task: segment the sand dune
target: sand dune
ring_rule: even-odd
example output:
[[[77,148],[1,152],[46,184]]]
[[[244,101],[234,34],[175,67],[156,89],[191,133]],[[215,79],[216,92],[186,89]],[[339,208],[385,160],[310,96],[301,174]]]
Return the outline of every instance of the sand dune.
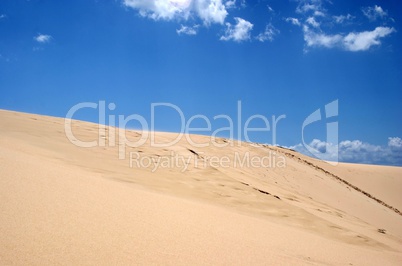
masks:
[[[400,265],[402,261],[402,217],[398,211],[402,209],[402,168],[398,167],[346,164],[331,165],[283,148],[234,142],[224,139],[215,140],[225,147],[196,147],[183,138],[172,147],[152,147],[149,139],[139,147],[124,147],[123,159],[119,159],[120,145],[111,146],[119,137],[117,129],[107,127],[98,139],[99,125],[80,121],[72,121],[72,132],[81,141],[105,141],[105,145],[88,148],[77,147],[66,138],[64,119],[0,110],[0,265],[84,264],[169,264],[173,265],[214,264]],[[160,143],[175,139],[176,133],[156,133],[156,141]],[[127,131],[127,138],[134,142],[144,136],[144,132]],[[205,136],[191,136],[192,142],[208,143],[210,139]],[[228,162],[221,165],[216,161],[223,158]],[[188,160],[188,164],[176,162],[182,159]],[[247,160],[254,160],[254,164],[247,164]]]

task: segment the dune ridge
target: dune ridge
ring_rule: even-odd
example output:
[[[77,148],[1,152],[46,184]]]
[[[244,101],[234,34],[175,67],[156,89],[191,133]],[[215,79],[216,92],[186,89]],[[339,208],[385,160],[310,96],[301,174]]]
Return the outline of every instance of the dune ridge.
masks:
[[[119,145],[111,145],[118,136],[117,128],[105,127],[105,134],[100,137],[107,144],[88,148],[77,147],[67,139],[64,129],[65,119],[0,110],[0,257],[0,264],[176,264],[264,264],[399,265],[402,260],[402,218],[395,210],[401,209],[402,168],[395,167],[342,164],[333,166],[283,148],[237,142],[229,139],[216,139],[223,146],[194,147],[184,138],[170,147],[153,147],[149,140],[139,147],[126,147],[124,151],[125,159],[119,159]],[[88,141],[99,140],[99,125],[87,122],[72,120],[72,130],[77,138]],[[178,134],[158,132],[155,140],[160,142],[173,140]],[[132,141],[141,138],[145,132],[126,130],[126,135]],[[259,160],[264,157],[265,168],[245,163],[245,158]],[[194,135],[190,138],[197,143],[208,143],[210,137]],[[230,163],[221,168],[213,160],[227,157]],[[174,164],[175,160],[188,160],[188,165]],[[142,160],[151,163],[146,167],[135,165]],[[156,169],[152,163],[158,162],[167,164]]]
[[[291,158],[294,158],[312,167],[316,170],[321,171],[328,175],[329,175],[342,182],[348,186],[352,187],[355,190],[374,200],[380,204],[392,210],[397,213],[397,214],[402,215],[401,211],[400,211],[396,208],[388,204],[372,195],[358,187],[345,180],[338,176],[313,163],[299,157],[297,157],[293,154],[288,152],[284,152],[282,147],[282,150],[278,149],[275,151],[278,151],[282,153]]]

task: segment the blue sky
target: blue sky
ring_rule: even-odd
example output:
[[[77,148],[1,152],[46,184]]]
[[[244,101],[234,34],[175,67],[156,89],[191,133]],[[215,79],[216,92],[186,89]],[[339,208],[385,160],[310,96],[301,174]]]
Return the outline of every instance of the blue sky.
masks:
[[[384,1],[274,0],[270,1],[178,0],[116,0],[112,1],[88,0],[83,1],[1,0],[0,5],[0,108],[63,117],[71,107],[80,102],[97,102],[116,103],[116,109],[107,114],[120,115],[140,114],[149,121],[151,103],[168,102],[179,107],[187,118],[200,113],[211,119],[213,129],[228,125],[223,121],[214,121],[213,117],[222,113],[236,118],[238,100],[242,105],[242,115],[245,119],[257,113],[267,117],[286,115],[277,125],[277,144],[306,152],[302,144],[301,129],[304,120],[314,111],[337,99],[340,113],[335,119],[339,125],[339,143],[325,143],[326,121],[317,122],[305,131],[305,140],[318,150],[327,144],[327,150],[338,144],[341,161],[383,164],[402,165],[402,99],[401,6],[398,1]],[[181,125],[175,110],[161,107],[157,114],[156,129],[164,131],[177,131]],[[272,143],[272,131],[250,134],[252,142]],[[75,118],[97,122],[97,111],[87,109],[76,114]],[[263,125],[261,120],[255,119],[253,126],[258,127]],[[198,120],[193,125],[204,126],[203,120]]]

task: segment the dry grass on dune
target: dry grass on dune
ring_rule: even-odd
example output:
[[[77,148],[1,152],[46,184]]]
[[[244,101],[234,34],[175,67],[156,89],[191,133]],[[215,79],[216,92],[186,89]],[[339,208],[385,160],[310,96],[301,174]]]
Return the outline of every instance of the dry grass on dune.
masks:
[[[192,146],[184,137],[177,144],[167,147],[152,147],[149,140],[139,147],[125,147],[123,159],[119,159],[119,145],[109,146],[114,137],[118,140],[117,129],[106,128],[101,140],[107,145],[81,149],[65,138],[64,119],[0,110],[0,264],[175,264],[302,264],[359,265],[400,265],[402,258],[402,216],[392,209],[402,209],[402,168],[396,167],[344,164],[334,166],[279,147],[233,143],[225,139],[216,140],[225,147],[210,146],[201,148]],[[98,139],[99,125],[80,121],[72,121],[72,130],[77,139],[89,141]],[[239,165],[239,158],[265,158],[265,168],[251,165]],[[155,141],[165,142],[175,138],[176,134],[159,132]],[[176,157],[190,159],[187,167],[169,162]],[[143,132],[127,131],[127,136],[132,142],[141,138]],[[213,159],[228,157],[227,167],[219,167]],[[207,143],[210,139],[205,136],[190,136],[196,143]],[[155,169],[153,162],[161,162],[166,159],[164,168],[161,164]],[[151,163],[146,167],[140,167],[141,160]]]

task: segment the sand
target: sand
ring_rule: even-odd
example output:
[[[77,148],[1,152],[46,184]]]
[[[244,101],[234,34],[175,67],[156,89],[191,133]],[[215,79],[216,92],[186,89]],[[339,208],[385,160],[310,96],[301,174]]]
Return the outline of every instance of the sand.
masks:
[[[119,145],[111,146],[113,136],[118,140],[117,129],[106,128],[105,133],[98,139],[99,125],[72,120],[73,132],[78,140],[105,140],[105,147],[79,148],[67,139],[64,129],[64,119],[1,110],[0,118],[0,265],[27,265],[60,264],[64,265],[157,264],[184,265],[201,264],[328,265],[402,265],[402,216],[391,208],[402,210],[402,167],[347,164],[331,165],[283,148],[234,142],[224,139],[217,140],[223,147],[195,147],[184,138],[174,145],[167,147],[153,147],[148,139],[141,147],[125,148],[125,159],[119,159]],[[175,156],[192,159],[186,169],[178,165],[167,165],[154,171],[152,166],[138,168],[134,159],[153,162]],[[239,158],[265,158],[264,167],[256,165],[239,165]],[[160,142],[174,139],[177,134],[158,132],[155,137]],[[144,132],[128,131],[127,135],[132,142],[144,136]],[[197,143],[207,143],[210,139],[205,136],[190,136]],[[213,159],[227,157],[231,163],[218,166]]]

